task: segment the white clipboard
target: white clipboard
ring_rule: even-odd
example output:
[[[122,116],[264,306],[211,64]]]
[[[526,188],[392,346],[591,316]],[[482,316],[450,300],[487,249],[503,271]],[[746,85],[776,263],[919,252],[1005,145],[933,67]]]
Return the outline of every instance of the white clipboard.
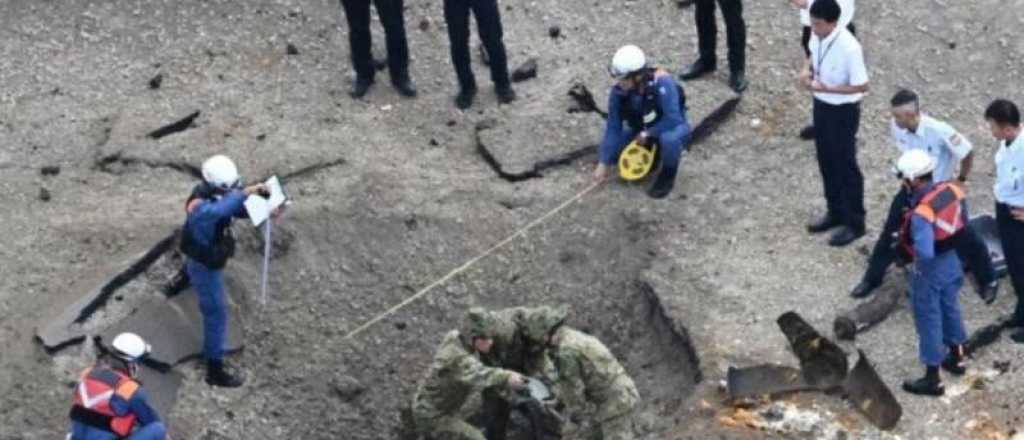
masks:
[[[257,194],[254,194],[247,197],[244,204],[250,219],[254,226],[260,226],[270,215],[274,210],[289,203],[289,199],[276,175],[271,177],[264,183],[270,192],[270,196],[266,198]]]

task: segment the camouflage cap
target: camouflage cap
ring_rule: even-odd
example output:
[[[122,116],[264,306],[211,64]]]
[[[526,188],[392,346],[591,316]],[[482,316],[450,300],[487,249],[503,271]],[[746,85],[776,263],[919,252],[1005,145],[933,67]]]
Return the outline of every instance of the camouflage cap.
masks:
[[[565,304],[553,307],[547,306],[542,306],[517,316],[517,323],[523,332],[523,336],[532,343],[543,343],[545,338],[565,321],[568,313],[568,308]]]
[[[497,323],[493,313],[481,307],[472,307],[467,311],[462,328],[460,331],[464,336],[471,337],[480,337],[493,338],[497,329]]]

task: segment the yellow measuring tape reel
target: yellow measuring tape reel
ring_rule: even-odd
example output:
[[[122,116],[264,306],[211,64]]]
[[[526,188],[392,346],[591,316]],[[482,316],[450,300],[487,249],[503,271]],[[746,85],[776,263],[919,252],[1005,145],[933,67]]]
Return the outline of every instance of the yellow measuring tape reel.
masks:
[[[628,181],[636,181],[644,178],[649,174],[654,164],[655,154],[657,146],[645,147],[633,141],[625,148],[619,157],[619,173],[622,179]]]

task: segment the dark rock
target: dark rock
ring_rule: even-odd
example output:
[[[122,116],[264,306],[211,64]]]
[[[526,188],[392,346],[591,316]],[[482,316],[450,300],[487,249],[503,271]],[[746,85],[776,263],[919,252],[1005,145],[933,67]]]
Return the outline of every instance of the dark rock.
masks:
[[[676,3],[678,8],[683,9],[688,7],[694,4],[696,0],[677,0]]]
[[[561,36],[561,29],[559,26],[555,25],[556,26],[551,26],[548,31],[549,36],[552,38],[557,38]]]
[[[39,195],[38,196],[39,200],[44,201],[42,202],[47,202],[51,200],[51,194],[46,188],[40,187]]]
[[[261,141],[265,140],[267,135],[265,134],[261,134],[256,137],[257,140]]]
[[[163,73],[159,73],[151,79],[148,84],[150,89],[151,89],[155,90],[160,88],[162,84],[163,78]]]
[[[514,82],[520,82],[537,76],[537,58],[530,58],[525,62],[514,70],[511,75],[511,80]]]
[[[179,120],[157,129],[148,134],[147,136],[153,139],[159,139],[166,136],[186,130],[192,127],[195,119],[202,113],[198,110]]]
[[[289,55],[299,55],[299,51],[296,46],[292,43],[288,43],[287,45],[286,52]]]
[[[40,170],[40,174],[44,176],[54,176],[59,175],[61,170],[60,166],[43,166]]]
[[[428,143],[429,143],[430,146],[434,146],[435,147],[439,145],[439,143],[435,138],[431,138]]]
[[[596,101],[594,97],[584,83],[576,83],[570,88],[568,95],[573,99],[574,104],[568,111],[569,113],[584,112],[594,112],[600,114],[603,118],[607,118],[607,112],[604,111],[598,108]]]
[[[777,406],[771,406],[771,407],[761,412],[762,417],[767,421],[771,422],[780,421],[784,419],[784,414],[782,410]]]
[[[382,71],[386,69],[388,65],[388,63],[387,58],[381,58],[379,59],[374,59],[374,67],[376,71]]]
[[[401,330],[405,330],[407,327],[407,323],[405,322],[399,321],[394,324],[396,329]]]
[[[426,18],[425,18],[420,21],[419,25],[419,29],[424,32],[429,30],[430,28],[430,21]]]
[[[340,400],[347,402],[351,402],[357,398],[366,391],[366,387],[353,377],[345,375],[339,377],[332,380],[330,384],[331,389]]]
[[[993,361],[993,368],[998,371],[1000,375],[1007,373],[1010,369],[1011,364],[1010,361]]]
[[[457,121],[449,119],[446,124],[448,127],[452,127],[456,125],[456,122]]]

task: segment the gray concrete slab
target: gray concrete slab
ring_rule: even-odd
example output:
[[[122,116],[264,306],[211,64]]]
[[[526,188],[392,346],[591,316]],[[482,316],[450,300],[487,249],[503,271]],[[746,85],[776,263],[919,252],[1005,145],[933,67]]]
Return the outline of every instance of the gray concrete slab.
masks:
[[[139,379],[148,396],[150,403],[158,412],[162,418],[166,419],[170,414],[177,400],[178,391],[181,386],[183,379],[183,375],[176,371],[171,371],[163,373],[147,367],[140,368]]]
[[[103,340],[108,341],[121,332],[127,331],[136,333],[143,337],[152,347],[151,359],[172,366],[184,361],[201,355],[203,342],[203,323],[196,292],[192,287],[169,299],[155,298],[148,301],[134,313],[115,323],[102,332]],[[233,282],[226,280],[229,306],[227,351],[232,352],[241,349],[243,344],[240,303],[236,299],[241,289]]]

